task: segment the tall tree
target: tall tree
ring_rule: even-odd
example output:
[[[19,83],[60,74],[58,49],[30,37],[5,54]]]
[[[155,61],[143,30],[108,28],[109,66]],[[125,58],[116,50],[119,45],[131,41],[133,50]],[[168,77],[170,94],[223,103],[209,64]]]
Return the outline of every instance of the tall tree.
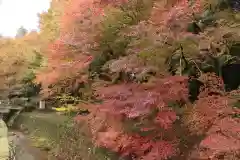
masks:
[[[28,31],[27,32],[27,28],[26,30],[22,25],[17,31],[17,33],[15,37],[18,38],[20,38],[26,35]]]

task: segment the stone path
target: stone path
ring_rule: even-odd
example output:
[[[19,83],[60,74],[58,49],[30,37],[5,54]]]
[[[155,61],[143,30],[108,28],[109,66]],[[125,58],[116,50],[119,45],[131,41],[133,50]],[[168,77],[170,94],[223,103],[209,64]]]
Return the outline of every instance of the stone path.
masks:
[[[1,118],[0,116],[0,160],[5,160],[8,156],[9,152],[8,143],[8,129],[6,125],[2,119]]]
[[[10,149],[16,151],[14,152],[10,152],[14,154],[16,158],[13,160],[48,160],[47,155],[48,154],[44,152],[32,146],[31,146],[29,141],[25,136],[25,135],[20,132],[15,131],[13,132],[9,132],[9,142],[13,145],[11,145],[13,149]]]

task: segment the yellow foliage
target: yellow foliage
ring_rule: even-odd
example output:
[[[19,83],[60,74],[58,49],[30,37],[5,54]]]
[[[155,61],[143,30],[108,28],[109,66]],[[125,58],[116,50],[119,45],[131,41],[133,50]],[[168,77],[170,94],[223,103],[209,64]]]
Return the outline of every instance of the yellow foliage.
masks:
[[[18,85],[20,81],[21,81],[28,71],[31,64],[36,58],[36,52],[41,53],[41,50],[42,46],[41,41],[39,41],[39,36],[37,32],[31,32],[25,36],[21,38],[16,39],[4,38],[0,39],[0,90],[9,90],[9,87],[13,87],[13,85]]]
[[[78,110],[76,106],[75,108],[73,105],[69,105],[65,106],[62,106],[57,108],[53,107],[52,109],[58,112],[66,112],[77,111]]]

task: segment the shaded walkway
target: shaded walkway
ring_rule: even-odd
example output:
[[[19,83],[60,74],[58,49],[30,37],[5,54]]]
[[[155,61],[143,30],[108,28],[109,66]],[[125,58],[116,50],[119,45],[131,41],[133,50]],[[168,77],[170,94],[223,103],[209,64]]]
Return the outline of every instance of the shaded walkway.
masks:
[[[9,132],[9,142],[14,145],[13,146],[15,150],[16,160],[47,160],[47,151],[46,153],[32,146],[31,145],[31,144],[25,135],[20,132],[16,131],[11,131],[13,132]]]

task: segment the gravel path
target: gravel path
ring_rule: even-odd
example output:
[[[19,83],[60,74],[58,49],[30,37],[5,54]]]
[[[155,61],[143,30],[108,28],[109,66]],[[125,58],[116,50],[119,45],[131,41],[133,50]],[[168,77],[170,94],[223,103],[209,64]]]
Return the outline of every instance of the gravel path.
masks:
[[[11,152],[15,155],[16,158],[13,160],[47,160],[47,153],[44,152],[32,146],[31,146],[29,141],[26,137],[25,135],[20,132],[15,131],[13,132],[9,132],[9,142],[13,145],[11,145],[14,151],[15,149],[15,152]]]

